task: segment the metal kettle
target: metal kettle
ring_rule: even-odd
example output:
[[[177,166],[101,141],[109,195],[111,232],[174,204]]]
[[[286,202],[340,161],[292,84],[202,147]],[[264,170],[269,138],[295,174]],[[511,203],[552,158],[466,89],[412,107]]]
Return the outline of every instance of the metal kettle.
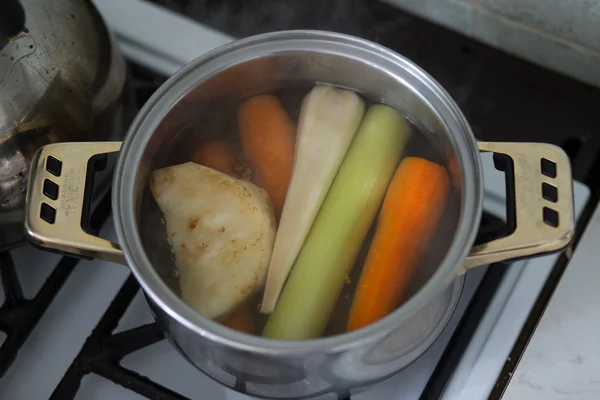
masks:
[[[0,252],[24,242],[24,217],[25,197],[31,160],[37,149],[46,144],[65,141],[95,141],[122,139],[133,116],[134,108],[133,94],[127,75],[127,66],[103,20],[90,0],[3,0],[0,6]]]

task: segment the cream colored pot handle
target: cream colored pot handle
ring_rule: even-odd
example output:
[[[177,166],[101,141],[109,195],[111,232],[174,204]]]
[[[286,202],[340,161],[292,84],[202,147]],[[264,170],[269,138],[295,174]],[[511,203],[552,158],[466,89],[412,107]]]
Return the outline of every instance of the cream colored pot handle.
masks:
[[[528,143],[504,143],[478,142],[480,151],[508,156],[506,172],[509,176],[509,182],[512,173],[512,184],[507,185],[507,199],[510,209],[513,202],[514,209],[511,217],[515,218],[516,228],[513,233],[508,236],[475,246],[467,258],[459,275],[474,267],[501,261],[518,259],[561,251],[569,245],[573,238],[575,225],[573,195],[573,185],[569,158],[561,148],[550,144]]]
[[[493,143],[479,142],[479,150],[509,156],[511,161],[506,173],[514,177],[513,182],[507,189],[507,197],[514,200],[515,231],[506,237],[475,246],[459,272],[461,274],[474,267],[501,261],[516,259],[560,251],[571,243],[574,232],[573,190],[569,159],[559,147],[547,144],[529,143]],[[42,247],[87,258],[97,258],[117,263],[126,264],[119,245],[85,232],[82,227],[88,163],[94,155],[119,151],[122,142],[83,142],[51,144],[41,148],[33,159],[27,196],[25,229],[30,241]]]
[[[86,182],[89,161],[95,155],[120,151],[121,142],[82,142],[80,143],[58,143],[44,146],[37,152],[32,162],[27,194],[25,226],[27,238],[33,243],[45,248],[86,258],[97,258],[116,263],[125,264],[125,259],[119,245],[86,232],[82,227],[82,218],[84,218],[84,205],[86,197]]]

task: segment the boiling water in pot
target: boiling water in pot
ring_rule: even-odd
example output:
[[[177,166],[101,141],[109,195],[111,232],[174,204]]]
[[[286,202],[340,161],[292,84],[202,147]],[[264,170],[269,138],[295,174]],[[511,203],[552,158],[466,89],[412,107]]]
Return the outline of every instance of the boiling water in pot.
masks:
[[[294,339],[336,335],[346,332],[349,328],[350,311],[354,306],[356,314],[367,314],[378,305],[378,297],[384,297],[398,289],[392,275],[399,275],[408,283],[396,297],[392,308],[372,320],[376,320],[398,307],[417,291],[437,269],[451,243],[459,215],[459,193],[456,183],[452,182],[448,173],[448,184],[440,204],[432,211],[422,206],[429,201],[427,193],[436,192],[435,183],[425,178],[410,190],[402,191],[409,183],[399,182],[400,192],[394,197],[388,189],[398,174],[392,175],[385,182],[385,187],[377,203],[377,210],[365,235],[350,269],[346,268],[343,285],[334,286],[328,298],[335,298],[331,312],[326,313],[324,329],[317,329],[318,333],[298,338],[295,334],[278,336],[278,329],[269,327],[268,318],[279,318],[279,322],[270,321],[275,325],[293,319],[294,315],[277,315],[286,291],[310,236],[313,232],[312,225],[305,238],[285,283],[276,303],[274,313],[270,315],[260,311],[264,297],[264,280],[268,279],[274,265],[269,265],[269,259],[261,261],[263,275],[255,273],[253,282],[242,288],[239,275],[223,273],[235,265],[239,268],[251,268],[250,264],[259,262],[254,259],[241,260],[230,262],[236,255],[235,247],[228,247],[230,254],[219,260],[226,260],[223,265],[202,266],[202,259],[188,261],[187,273],[182,274],[180,262],[186,257],[181,247],[189,246],[190,242],[182,242],[171,235],[187,235],[189,240],[201,241],[200,237],[209,237],[210,243],[202,241],[199,245],[205,253],[215,246],[219,247],[219,234],[225,231],[225,226],[217,228],[215,232],[203,236],[194,234],[198,220],[193,216],[196,205],[218,197],[214,186],[192,185],[197,199],[201,203],[187,204],[185,195],[171,199],[170,209],[163,209],[167,206],[162,203],[163,211],[157,203],[156,194],[161,190],[167,191],[171,189],[147,190],[143,197],[140,229],[146,252],[165,282],[181,296],[184,279],[221,279],[219,285],[236,287],[244,300],[235,302],[235,306],[228,305],[226,312],[211,311],[209,316],[197,303],[203,301],[217,302],[216,297],[225,295],[217,290],[200,298],[188,294],[182,298],[199,312],[234,329],[257,335],[265,334],[270,337]],[[173,142],[166,144],[161,161],[155,165],[156,169],[181,165],[191,161],[211,168],[217,175],[211,175],[213,180],[223,174],[264,187],[267,201],[274,216],[274,236],[280,233],[282,219],[285,215],[285,208],[277,210],[275,189],[267,187],[265,176],[271,172],[275,174],[275,179],[282,179],[283,174],[279,171],[264,171],[265,165],[277,166],[277,162],[264,162],[262,167],[257,167],[257,157],[276,158],[291,156],[269,153],[286,151],[280,140],[261,139],[259,154],[248,154],[257,151],[241,138],[243,130],[253,126],[258,135],[269,129],[277,131],[280,116],[269,110],[258,111],[245,115],[241,111],[246,101],[253,99],[246,96],[204,113],[199,109],[185,129],[173,133]],[[450,162],[428,133],[403,117],[403,122],[407,126],[405,134],[408,138],[400,157],[393,166],[393,171],[408,158],[426,159],[431,165],[443,167],[444,171],[448,171]],[[305,86],[285,88],[270,93],[282,108],[278,112],[291,121],[292,133],[292,157],[308,157],[298,153],[297,129],[301,118],[309,118],[308,112],[302,116],[303,101],[316,87],[311,84]],[[361,96],[360,100],[364,105],[364,114],[349,145],[350,149],[343,152],[339,169],[334,174],[333,182],[327,189],[321,206],[327,202],[331,187],[335,186],[339,171],[341,171],[371,109],[377,102]],[[373,255],[369,261],[368,252],[385,254],[386,247],[395,246],[391,236],[397,236],[399,231],[405,238],[405,243],[395,255],[378,259]],[[386,214],[381,217],[382,203],[390,197],[388,209],[400,207],[405,210],[399,221],[388,223],[384,221]],[[191,209],[189,217],[196,220],[181,231],[174,231],[175,222],[168,217],[179,213],[180,218],[187,218],[186,209]],[[380,270],[372,273],[371,280],[362,280],[363,267],[369,263],[377,268],[386,263],[393,267],[387,271],[389,278]],[[411,218],[420,213],[439,214],[439,217],[426,216],[421,224],[427,223],[432,226],[430,235],[423,233],[420,225],[411,225]],[[313,126],[319,127],[319,118],[350,119],[350,115],[324,115],[312,119]],[[357,287],[366,282],[376,286],[363,290],[363,299],[356,299]],[[318,281],[304,283],[307,297],[312,294],[312,288],[320,286]],[[212,268],[214,276],[210,276],[210,271],[199,274],[190,273],[190,268]],[[193,286],[192,290],[209,291],[216,285]],[[327,237],[328,249],[336,247],[337,237]],[[287,161],[295,162],[291,176],[297,173],[301,159]],[[323,208],[319,206],[313,225],[320,218]],[[310,191],[311,179],[305,179],[306,191]],[[347,253],[352,253],[353,249],[347,248],[339,255],[343,257]],[[318,305],[311,311],[316,315],[322,311]],[[221,281],[228,276],[235,277],[230,283]],[[314,135],[317,141],[319,132],[317,128],[315,132],[303,133]],[[164,174],[159,184],[168,186]],[[325,106],[317,102],[313,109],[318,110]],[[407,168],[407,175],[420,170]],[[304,297],[302,292],[295,291],[295,296]],[[373,239],[378,233],[381,237],[378,242]],[[216,214],[200,216],[211,219]],[[342,219],[351,219],[353,215],[346,215]],[[284,197],[286,205],[290,202],[289,197]],[[177,174],[169,174],[169,183],[172,178]],[[217,208],[222,205],[216,204],[211,209]],[[243,227],[238,233],[243,235]],[[225,236],[231,241],[233,236]],[[317,281],[321,276],[313,276]],[[315,260],[313,255],[307,259]],[[341,99],[335,98],[334,104]],[[290,249],[284,247],[284,253]],[[363,301],[362,307],[357,303]],[[303,212],[297,209],[295,213]]]

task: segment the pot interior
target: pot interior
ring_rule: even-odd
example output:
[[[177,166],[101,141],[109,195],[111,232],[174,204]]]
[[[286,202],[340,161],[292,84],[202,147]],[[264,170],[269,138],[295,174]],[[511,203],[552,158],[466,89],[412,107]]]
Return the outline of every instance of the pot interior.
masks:
[[[454,104],[438,86],[409,62],[382,48],[361,44],[358,49],[353,43],[319,48],[318,42],[308,48],[293,41],[280,49],[276,46],[269,51],[260,48],[266,43],[239,47],[205,60],[198,60],[167,83],[145,114],[154,113],[156,122],[151,132],[135,132],[131,134],[147,136],[143,149],[136,150],[140,153],[139,167],[135,172],[135,213],[138,231],[146,256],[162,280],[176,294],[180,294],[180,278],[175,260],[178,254],[167,239],[168,218],[164,216],[149,188],[150,173],[154,170],[191,161],[195,150],[208,141],[219,140],[227,145],[236,159],[235,170],[240,179],[256,182],[256,169],[245,153],[239,134],[238,113],[240,102],[255,95],[274,94],[280,101],[296,128],[303,99],[317,83],[356,91],[367,106],[383,102],[402,113],[410,123],[411,133],[402,157],[415,156],[425,158],[443,166],[448,173],[450,184],[436,229],[425,245],[416,242],[414,247],[423,247],[422,255],[398,306],[400,307],[427,283],[447,260],[450,249],[456,246],[456,241],[469,244],[469,233],[459,234],[464,215],[465,195],[476,197],[476,188],[466,195],[463,181],[477,182],[476,169],[464,164],[477,165],[467,148],[473,141],[467,126]],[[338,299],[324,334],[328,336],[344,333],[349,310],[379,217],[378,210]],[[268,317],[257,312],[263,293],[259,291],[248,297],[255,323],[254,333],[259,334]],[[198,186],[198,190],[209,202],[213,193]],[[454,257],[464,255],[465,249],[454,249]],[[479,206],[475,200],[473,210],[477,210]]]

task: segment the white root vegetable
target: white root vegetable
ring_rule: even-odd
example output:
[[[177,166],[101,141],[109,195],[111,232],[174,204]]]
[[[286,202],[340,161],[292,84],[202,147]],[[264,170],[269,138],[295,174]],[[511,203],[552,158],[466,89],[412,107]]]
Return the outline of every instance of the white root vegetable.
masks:
[[[260,312],[267,314],[273,312],[284,284],[325,197],[355,135],[364,115],[364,103],[355,92],[327,86],[316,86],[303,100],[299,122],[294,167],[275,241],[272,257],[269,266],[263,299]]]
[[[213,319],[226,314],[263,287],[276,231],[276,221],[273,209],[266,192],[250,183],[236,179],[207,167],[189,162],[153,171],[150,180],[150,189],[164,216],[167,234],[172,247],[178,272],[182,299],[203,316]]]

